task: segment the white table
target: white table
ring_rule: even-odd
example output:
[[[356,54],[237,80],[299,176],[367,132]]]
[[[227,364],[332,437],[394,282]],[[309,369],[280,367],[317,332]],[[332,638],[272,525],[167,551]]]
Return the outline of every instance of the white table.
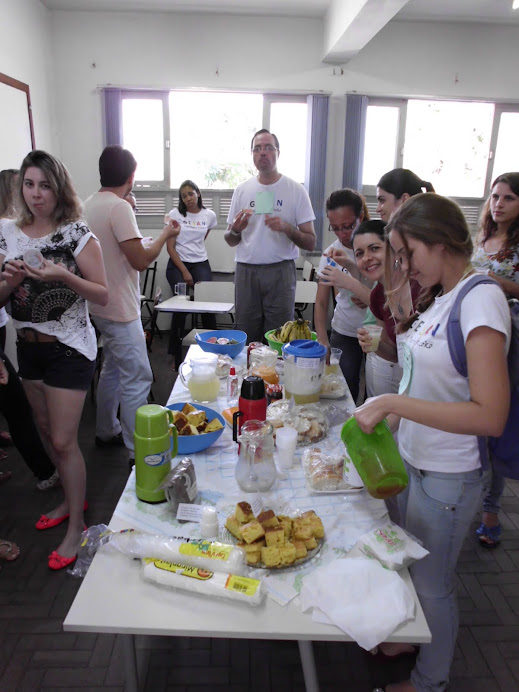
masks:
[[[260,608],[251,608],[229,601],[206,599],[184,592],[167,591],[143,581],[140,576],[140,564],[123,555],[101,550],[95,557],[64,622],[64,630],[71,631],[120,633],[124,638],[127,689],[136,692],[138,687],[134,634],[178,636],[298,640],[307,692],[318,692],[318,684],[311,641],[350,641],[349,637],[336,627],[315,622],[292,601],[283,607],[268,597]],[[196,467],[199,488],[202,492],[209,474],[226,465],[218,459],[225,458],[228,463],[233,445],[230,428],[226,429],[217,443],[207,451],[192,456]],[[430,633],[408,572],[404,570],[401,575],[415,597],[417,617],[395,631],[388,641],[423,643],[430,642]],[[138,503],[133,492],[133,472],[109,525],[113,531],[133,526],[131,515]],[[299,481],[301,469],[297,467],[289,472],[290,478],[285,483],[281,493],[286,496],[290,487],[299,488],[298,506],[305,508],[316,504],[313,498],[303,497]],[[144,506],[142,525],[134,528],[149,529],[159,514],[164,520],[164,504]],[[189,400],[189,394],[178,379],[168,403]],[[380,503],[363,493],[351,500],[358,507],[377,507],[380,515]],[[240,493],[233,476],[224,479],[232,494],[239,497]],[[171,520],[171,534],[184,535],[182,526]],[[341,500],[335,495],[318,497],[325,511],[327,498],[337,503]],[[222,395],[214,408],[223,408],[225,400]],[[328,517],[337,513],[337,505],[329,508]],[[315,510],[321,515],[320,505]],[[242,353],[238,361],[245,360]]]
[[[191,301],[182,296],[174,296],[154,306],[156,311],[163,312],[203,313],[219,313],[223,314],[232,312],[235,303],[206,301]]]

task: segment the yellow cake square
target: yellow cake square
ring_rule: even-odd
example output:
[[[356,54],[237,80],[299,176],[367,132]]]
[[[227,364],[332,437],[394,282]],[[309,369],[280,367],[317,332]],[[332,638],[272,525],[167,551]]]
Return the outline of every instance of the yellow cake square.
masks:
[[[304,541],[305,546],[308,550],[312,550],[317,547],[317,543],[316,538],[312,536],[312,537]]]
[[[240,531],[240,525],[236,518],[230,515],[225,522],[225,528],[227,528],[232,535],[239,539],[243,538],[242,537]]]
[[[280,552],[278,547],[272,546],[268,546],[261,549],[261,559],[266,567],[275,567],[281,565],[281,557]]]
[[[247,552],[246,559],[248,564],[253,565],[260,563],[261,559],[261,552],[259,551],[255,551],[253,552]]]
[[[293,545],[295,546],[296,552],[296,559],[299,559],[303,558],[307,556],[307,549],[303,541],[298,540],[294,540]]]
[[[265,530],[265,538],[267,546],[279,546],[284,544],[285,540],[285,535],[283,527],[280,525],[272,527],[267,527]]]
[[[264,511],[259,514],[257,518],[264,528],[270,527],[274,527],[279,525],[279,520],[273,511],[274,510],[269,509]]]
[[[265,531],[262,526],[256,519],[245,524],[240,527],[241,536],[243,537],[244,541],[250,544],[262,537],[265,536]]]
[[[296,559],[296,546],[289,542],[281,546],[279,550],[281,557],[281,561],[283,565],[287,565],[293,563]]]
[[[243,501],[238,503],[235,510],[235,516],[238,521],[243,524],[253,520],[254,516],[251,506],[248,502]]]

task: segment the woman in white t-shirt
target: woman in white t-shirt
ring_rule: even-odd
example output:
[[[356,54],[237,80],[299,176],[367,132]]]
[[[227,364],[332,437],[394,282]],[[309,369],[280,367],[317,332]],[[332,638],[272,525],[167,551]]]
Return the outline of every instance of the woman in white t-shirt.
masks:
[[[181,228],[180,235],[167,241],[167,248],[170,258],[167,265],[166,276],[174,294],[176,283],[186,283],[188,289],[193,287],[196,282],[212,280],[212,274],[205,245],[205,241],[211,229],[217,225],[217,218],[213,211],[204,207],[200,190],[192,180],[184,180],[179,189],[179,201],[178,208],[170,211],[169,216],[180,224]],[[177,370],[181,360],[181,349],[185,320],[185,313],[172,313],[172,319],[168,353],[174,357],[173,365]],[[214,314],[202,314],[203,327],[207,329],[216,329],[216,320]]]
[[[499,283],[505,294],[509,298],[519,299],[519,172],[510,172],[498,176],[492,184],[491,193],[483,208],[480,221],[480,226],[472,262],[476,270],[486,272]],[[493,472],[491,485],[483,501],[483,511],[482,522],[476,532],[482,546],[492,548],[499,544],[501,531],[498,515],[500,508],[500,499],[504,489],[505,481],[502,475]]]
[[[366,312],[371,286],[363,284],[364,279],[356,267],[351,241],[352,234],[362,221],[370,218],[364,198],[358,192],[348,188],[344,188],[333,192],[326,201],[326,212],[329,223],[329,231],[335,234],[336,240],[324,250],[324,255],[331,256],[338,250],[342,251],[341,257],[346,260],[343,264],[348,266],[348,287],[344,286],[335,290],[330,283],[321,279],[318,286],[314,312],[314,323],[318,341],[328,347],[335,347],[342,350],[340,362],[341,370],[347,382],[354,401],[358,399],[360,375],[363,359],[363,353],[357,339],[357,329],[362,325]],[[328,340],[328,314],[330,299],[335,294],[336,303],[331,323],[330,337]]]
[[[506,356],[510,338],[510,314],[504,294],[498,284],[475,286],[464,298],[461,305],[460,324],[466,347],[468,379],[458,374],[450,356],[446,329],[449,315],[457,294],[473,270],[470,260],[473,248],[469,231],[461,209],[450,200],[431,193],[412,197],[393,214],[387,227],[393,252],[402,267],[405,279],[416,279],[425,290],[418,303],[416,314],[403,322],[398,336],[400,361],[404,369],[399,394],[386,394],[370,399],[354,413],[363,431],[370,433],[378,422],[387,417],[393,429],[399,425],[399,448],[408,470],[409,484],[400,504],[404,526],[421,541],[430,554],[410,567],[411,575],[432,634],[432,643],[421,646],[410,680],[387,686],[386,692],[440,692],[446,689],[458,630],[455,572],[458,555],[482,496],[482,475],[477,436],[500,436],[505,425],[509,407],[509,382]]]

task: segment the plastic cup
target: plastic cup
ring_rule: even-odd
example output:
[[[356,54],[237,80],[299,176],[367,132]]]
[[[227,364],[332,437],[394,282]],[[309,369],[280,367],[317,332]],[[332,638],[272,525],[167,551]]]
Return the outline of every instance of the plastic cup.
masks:
[[[325,279],[324,279],[322,274],[323,270],[327,265],[333,267],[337,266],[335,261],[328,256],[322,255],[316,273],[322,282],[327,283],[329,282]]]
[[[183,282],[175,284],[175,295],[177,295],[180,297],[187,298],[187,284]]]
[[[368,352],[376,352],[379,346],[382,332],[383,328],[378,325],[366,325],[364,327],[367,331],[372,340]]]
[[[298,433],[296,429],[289,426],[284,426],[276,430],[276,445],[278,456],[278,463],[281,469],[288,469],[293,465]]]
[[[342,354],[342,349],[331,347],[330,352],[330,364],[325,366],[325,374],[340,374],[340,361]]]
[[[219,531],[219,527],[217,511],[212,507],[203,507],[200,524],[200,532],[202,538],[214,538],[218,536]]]
[[[36,269],[40,268],[43,264],[44,259],[42,254],[39,250],[33,249],[29,249],[25,251],[23,257],[23,261],[28,267]]]

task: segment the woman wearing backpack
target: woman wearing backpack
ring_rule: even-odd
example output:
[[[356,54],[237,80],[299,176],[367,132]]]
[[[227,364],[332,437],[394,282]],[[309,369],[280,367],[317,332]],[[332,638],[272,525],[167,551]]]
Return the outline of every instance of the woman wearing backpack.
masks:
[[[470,262],[473,250],[471,237],[463,214],[458,206],[448,199],[432,193],[412,197],[396,210],[387,227],[394,256],[403,268],[403,280],[415,279],[425,289],[418,302],[417,312],[401,324],[398,335],[400,359],[404,370],[399,394],[386,394],[370,399],[354,413],[364,432],[371,433],[376,424],[387,417],[393,430],[399,425],[399,449],[408,469],[409,483],[401,507],[405,528],[419,539],[431,554],[410,566],[410,572],[432,634],[432,643],[421,646],[410,680],[386,686],[386,692],[441,692],[446,689],[458,631],[455,567],[465,537],[481,500],[482,474],[477,436],[500,436],[505,425],[509,407],[509,385],[506,355],[510,337],[510,315],[505,296],[497,284],[479,284],[465,296],[461,304],[461,328],[465,345],[469,378],[458,375],[450,355],[446,327],[456,296],[474,270]],[[387,264],[388,279],[392,268]]]
[[[483,208],[480,221],[480,226],[472,262],[476,270],[486,272],[499,283],[508,298],[519,298],[519,172],[512,172],[501,175],[493,182],[490,195]],[[500,508],[500,499],[504,489],[505,479],[497,473],[493,473],[490,488],[483,501],[483,510],[482,523],[476,532],[482,547],[495,548],[500,543],[501,529],[498,516]]]

